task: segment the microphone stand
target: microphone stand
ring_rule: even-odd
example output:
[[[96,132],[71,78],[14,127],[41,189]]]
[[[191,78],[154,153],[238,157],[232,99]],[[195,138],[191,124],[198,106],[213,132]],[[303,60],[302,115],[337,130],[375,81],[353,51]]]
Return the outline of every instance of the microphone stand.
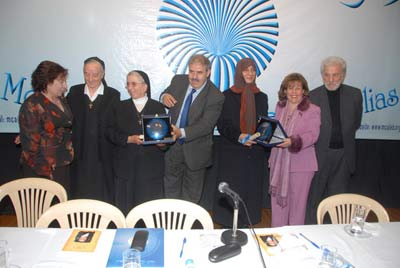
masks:
[[[231,230],[227,230],[222,233],[221,240],[224,244],[238,244],[241,246],[243,246],[247,244],[248,240],[247,236],[243,231],[237,230],[238,215],[239,207],[239,200],[238,196],[233,196],[234,205],[233,218],[233,229]]]

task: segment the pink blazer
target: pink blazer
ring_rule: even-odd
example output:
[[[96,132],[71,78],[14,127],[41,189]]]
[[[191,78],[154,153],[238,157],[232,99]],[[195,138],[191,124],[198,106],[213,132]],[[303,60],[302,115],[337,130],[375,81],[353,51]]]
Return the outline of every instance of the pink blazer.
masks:
[[[304,98],[302,102],[299,104],[295,113],[298,113],[297,121],[293,129],[292,133],[287,133],[288,136],[292,138],[292,142],[290,158],[290,172],[318,171],[318,167],[314,145],[318,138],[320,130],[321,119],[320,114],[320,108],[309,101],[308,98]],[[283,115],[282,114],[284,107],[279,104],[276,107],[276,113],[275,118],[281,121]],[[271,159],[275,159],[275,154],[280,150],[287,150],[290,148],[281,148],[276,147],[272,148],[269,163],[271,167]],[[297,147],[299,148],[292,148]]]

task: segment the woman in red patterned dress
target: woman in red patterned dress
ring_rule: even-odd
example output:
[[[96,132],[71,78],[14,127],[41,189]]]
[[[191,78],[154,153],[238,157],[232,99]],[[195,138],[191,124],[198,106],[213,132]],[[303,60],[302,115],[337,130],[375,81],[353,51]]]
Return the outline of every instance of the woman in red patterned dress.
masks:
[[[49,61],[42,61],[32,73],[31,82],[34,93],[25,100],[20,109],[19,116],[20,140],[22,145],[21,162],[24,177],[42,177],[51,179],[56,181],[63,185],[68,192],[70,187],[69,166],[73,158],[73,150],[71,138],[72,130],[72,114],[64,96],[67,89],[67,85],[66,81],[68,74],[68,70],[56,63]]]

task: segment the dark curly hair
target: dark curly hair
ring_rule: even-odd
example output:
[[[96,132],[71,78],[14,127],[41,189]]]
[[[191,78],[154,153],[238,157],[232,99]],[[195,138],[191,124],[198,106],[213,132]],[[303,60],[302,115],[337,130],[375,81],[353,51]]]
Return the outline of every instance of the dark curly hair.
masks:
[[[36,68],[33,72],[31,76],[31,83],[32,87],[35,92],[42,92],[46,90],[48,84],[50,84],[56,79],[60,77],[61,78],[66,78],[68,75],[68,70],[63,67],[57,63],[50,61],[45,60],[47,61],[42,61]]]
[[[290,82],[297,81],[301,82],[302,86],[304,90],[304,95],[308,97],[309,91],[308,83],[301,73],[291,73],[284,78],[281,84],[278,94],[279,101],[283,101],[287,99],[286,92],[287,89]]]

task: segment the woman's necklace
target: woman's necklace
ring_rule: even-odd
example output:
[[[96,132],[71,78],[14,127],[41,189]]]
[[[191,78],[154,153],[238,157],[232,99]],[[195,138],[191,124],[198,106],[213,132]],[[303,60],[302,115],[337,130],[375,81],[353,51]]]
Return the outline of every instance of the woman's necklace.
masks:
[[[138,121],[138,122],[141,127],[142,123],[142,115],[143,111],[148,99],[147,96],[144,96],[144,97],[137,99],[133,99],[134,104]]]
[[[136,110],[136,114],[138,121],[139,126],[143,125],[142,124],[142,116],[141,118],[142,113]]]
[[[96,100],[97,96],[96,95],[97,89],[95,88],[89,88],[88,86],[88,92],[87,96],[89,100],[88,106],[90,111],[94,106],[94,101]],[[96,97],[94,97],[95,95]]]

